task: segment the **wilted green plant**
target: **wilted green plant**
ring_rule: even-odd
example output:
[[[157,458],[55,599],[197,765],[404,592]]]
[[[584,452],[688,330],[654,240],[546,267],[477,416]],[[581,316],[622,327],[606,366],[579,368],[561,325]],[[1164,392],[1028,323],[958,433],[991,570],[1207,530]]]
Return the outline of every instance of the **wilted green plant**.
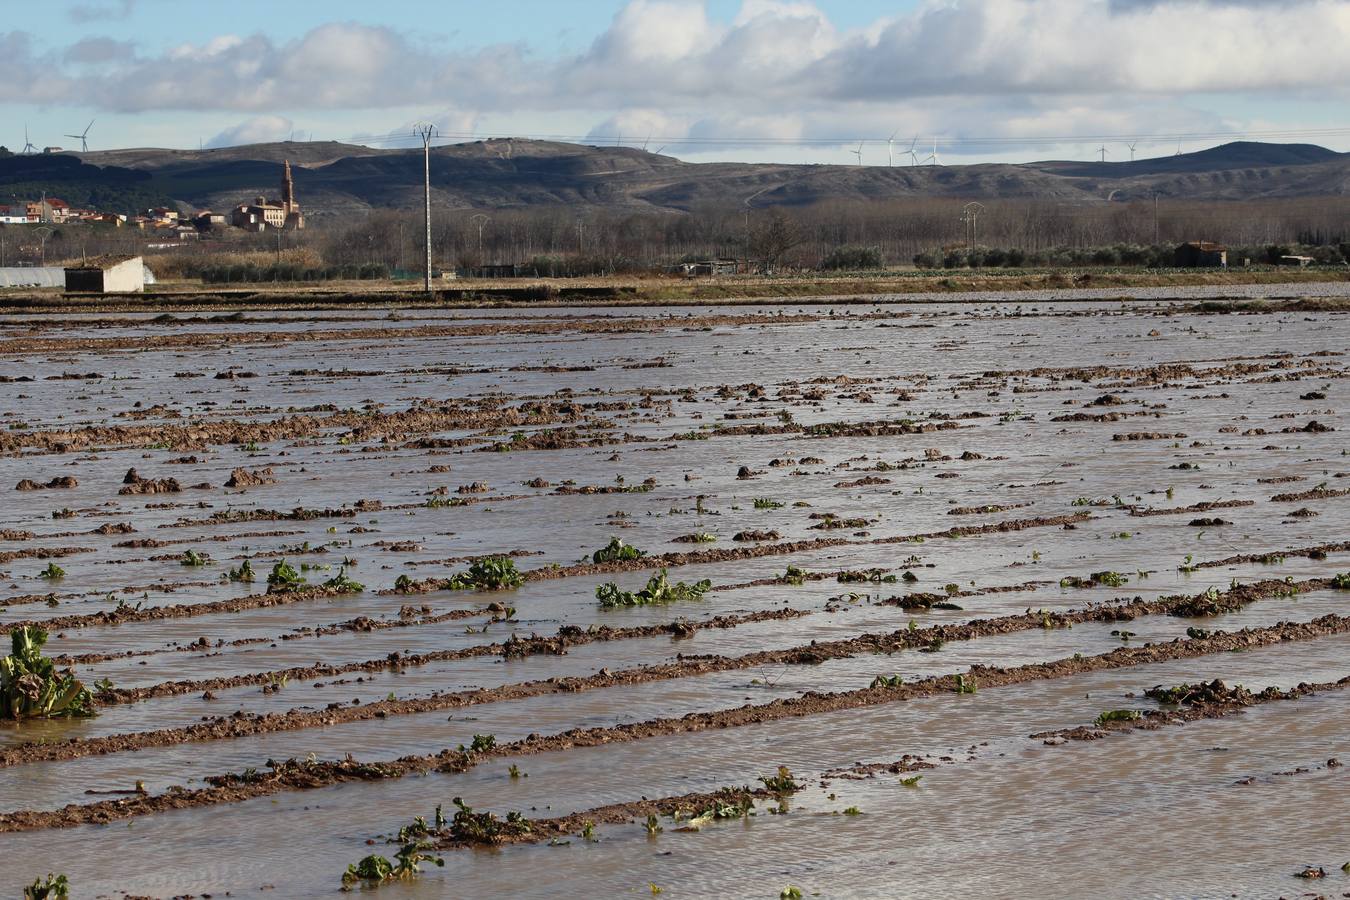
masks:
[[[598,839],[595,834],[595,824],[590,821],[585,821],[581,833],[582,838],[589,842],[596,842]]]
[[[513,763],[509,765],[508,770],[509,777],[514,780],[524,777],[528,777],[528,775],[520,770],[517,764]]]
[[[49,873],[45,880],[37,879],[31,885],[24,888],[23,900],[69,900],[69,883],[65,874],[55,875]]]
[[[663,828],[659,823],[656,814],[648,814],[645,824],[645,829],[648,836],[654,836],[663,832]]]
[[[1350,572],[1333,576],[1332,580],[1332,587],[1339,589],[1350,589]]]
[[[92,695],[70,670],[58,673],[53,662],[42,655],[41,650],[47,639],[47,632],[35,626],[22,626],[11,632],[12,653],[0,660],[0,718],[18,720],[27,718],[86,717],[96,715]]]
[[[454,590],[473,589],[484,591],[492,591],[516,588],[524,583],[524,576],[517,569],[512,559],[508,556],[500,555],[474,561],[466,572],[457,573],[449,580],[449,587]]]
[[[858,816],[862,814],[861,810],[856,806],[851,806],[842,811],[844,816]]]
[[[495,735],[489,734],[483,735],[475,734],[467,750],[470,753],[481,753],[491,751],[495,746]],[[463,751],[467,749],[461,744],[459,750]]]
[[[799,586],[803,584],[808,574],[806,570],[793,565],[788,565],[784,574],[777,579],[782,583],[797,586]]]
[[[667,603],[701,599],[703,595],[711,586],[711,582],[707,579],[691,584],[683,582],[669,583],[667,572],[663,567],[658,574],[651,577],[646,587],[637,592],[621,591],[613,581],[596,587],[596,597],[602,607],[615,608]]]
[[[801,889],[792,885],[788,885],[780,891],[779,900],[802,900],[803,894]]]
[[[885,574],[883,569],[875,568],[867,570],[840,572],[837,577],[838,583],[896,583],[897,577],[892,574]]]
[[[978,685],[973,676],[969,677],[958,673],[955,677],[955,692],[959,694],[973,694],[977,692]]]
[[[789,794],[800,790],[802,786],[795,780],[788,766],[779,766],[776,773],[771,776],[761,776],[760,780],[770,792],[779,795]]]
[[[1140,711],[1133,709],[1116,709],[1103,712],[1096,718],[1096,724],[1100,726],[1113,722],[1122,722],[1138,720],[1141,716]]]
[[[394,590],[399,593],[406,593],[410,592],[414,585],[414,581],[406,574],[401,574],[395,581],[394,586]]]
[[[449,826],[451,838],[465,843],[480,844],[495,844],[511,837],[527,834],[532,830],[530,822],[519,812],[511,812],[504,821],[490,812],[477,813],[463,802],[462,798],[456,796],[452,802],[458,808]]]
[[[342,593],[359,593],[365,590],[364,585],[348,577],[345,566],[340,568],[339,573],[323,583],[324,588],[336,590]]]
[[[782,502],[774,500],[770,498],[755,498],[752,506],[756,509],[778,509],[786,505]]]
[[[900,779],[900,784],[905,787],[910,788],[917,787],[920,780],[922,779],[923,775],[915,775],[910,777]]]
[[[438,866],[444,866],[443,859],[427,854],[430,844],[420,841],[408,842],[402,847],[392,863],[385,857],[378,855],[371,855],[364,858],[357,864],[349,865],[342,878],[343,885],[347,885],[360,881],[372,882],[377,885],[396,880],[410,880],[420,873],[420,862],[431,862]]]
[[[47,566],[43,571],[39,573],[39,577],[45,578],[51,580],[62,579],[66,574],[65,570],[58,566],[53,562],[49,562]]]
[[[227,574],[228,580],[232,582],[251,582],[255,580],[255,574],[250,561],[246,559],[236,568],[230,570]]]
[[[209,560],[205,555],[200,553],[194,549],[188,549],[180,559],[180,563],[184,566],[193,567],[199,567],[207,565]]]
[[[646,555],[645,551],[626,544],[617,537],[611,537],[610,542],[602,549],[595,551],[592,555],[592,560],[595,564],[610,562],[636,560]]]
[[[888,675],[879,675],[874,678],[870,685],[871,688],[884,687],[888,687],[892,688],[902,686],[903,682],[903,677],[899,674]]]
[[[278,593],[288,592],[297,590],[306,584],[306,579],[292,566],[288,564],[286,560],[282,559],[275,564],[267,579],[269,592]]]

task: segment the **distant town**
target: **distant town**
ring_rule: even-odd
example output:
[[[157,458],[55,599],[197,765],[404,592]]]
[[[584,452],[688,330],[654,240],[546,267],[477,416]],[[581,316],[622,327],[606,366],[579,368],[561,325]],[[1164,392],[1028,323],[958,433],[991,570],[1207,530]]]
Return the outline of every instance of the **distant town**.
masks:
[[[207,209],[184,215],[179,209],[163,206],[147,209],[137,216],[76,207],[61,198],[45,196],[35,200],[13,200],[0,203],[0,225],[83,224],[133,228],[156,233],[178,241],[194,240],[204,233],[227,227],[235,227],[251,233],[259,233],[269,230],[299,230],[305,228],[305,219],[295,195],[294,180],[288,160],[284,166],[280,198],[275,200],[258,196],[233,208],[226,214]]]

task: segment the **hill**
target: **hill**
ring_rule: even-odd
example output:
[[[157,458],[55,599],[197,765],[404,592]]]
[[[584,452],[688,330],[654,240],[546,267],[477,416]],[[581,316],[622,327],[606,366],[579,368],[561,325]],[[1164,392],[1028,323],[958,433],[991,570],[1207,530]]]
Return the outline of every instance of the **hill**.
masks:
[[[1315,146],[1236,142],[1194,153],[1132,161],[1031,163],[901,167],[719,163],[692,163],[628,147],[599,147],[515,139],[498,139],[434,148],[431,167],[435,204],[452,208],[596,207],[619,210],[686,210],[701,205],[806,205],[825,201],[939,197],[982,200],[1015,198],[1086,204],[1161,196],[1172,199],[1218,200],[1350,195],[1350,156]],[[258,194],[275,195],[284,159],[293,163],[298,195],[311,217],[420,204],[423,168],[420,150],[386,150],[329,142],[283,142],[199,151],[139,149],[60,154],[51,158],[53,184],[136,185],[138,196],[170,197],[189,207],[224,209]],[[18,182],[31,192],[39,182],[33,156],[0,159],[0,186]]]

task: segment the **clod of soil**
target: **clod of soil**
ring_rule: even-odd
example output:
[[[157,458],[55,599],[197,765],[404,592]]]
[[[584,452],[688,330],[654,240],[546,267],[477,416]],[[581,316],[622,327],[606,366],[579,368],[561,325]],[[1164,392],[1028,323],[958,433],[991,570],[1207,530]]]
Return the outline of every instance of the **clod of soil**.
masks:
[[[257,469],[251,471],[242,467],[233,469],[229,478],[224,486],[228,488],[239,488],[273,484],[277,483],[273,468],[269,467]]]

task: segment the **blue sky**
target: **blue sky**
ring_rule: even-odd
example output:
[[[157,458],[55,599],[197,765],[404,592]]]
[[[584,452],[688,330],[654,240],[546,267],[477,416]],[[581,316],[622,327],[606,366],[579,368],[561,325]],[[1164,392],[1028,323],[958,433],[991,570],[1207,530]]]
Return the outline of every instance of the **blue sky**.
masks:
[[[557,135],[642,146],[695,160],[854,162],[860,139],[865,163],[908,162],[915,137],[926,159],[936,139],[941,161],[1089,158],[1103,145],[1111,159],[1128,158],[1127,142],[1147,156],[1210,146],[1235,133],[1349,150],[1350,0],[603,0],[599,2],[371,0],[184,2],[180,0],[70,0],[41,3],[0,0],[0,144],[21,148],[25,122],[35,145],[79,146],[68,137],[96,118],[89,147],[221,145],[289,137],[373,141],[429,119],[451,136]]]

